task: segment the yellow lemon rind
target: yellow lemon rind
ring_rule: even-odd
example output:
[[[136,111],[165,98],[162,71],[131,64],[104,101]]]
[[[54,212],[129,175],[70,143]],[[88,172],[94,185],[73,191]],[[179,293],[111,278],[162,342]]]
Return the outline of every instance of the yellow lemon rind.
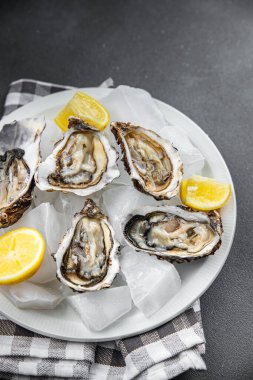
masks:
[[[232,188],[230,184],[221,184],[211,178],[207,178],[199,176],[195,176],[191,178],[183,180],[180,187],[180,197],[183,204],[194,209],[202,211],[208,211],[218,209],[225,206],[231,196]],[[204,193],[202,199],[199,197],[195,197],[188,194],[188,186],[194,186],[198,186],[198,182],[202,182],[206,184],[210,183],[211,188],[215,189],[215,184],[217,184],[217,188],[221,188],[225,189],[223,197],[217,200],[211,200],[205,199],[205,195]],[[200,177],[199,178],[194,184],[194,177]]]
[[[110,115],[106,108],[98,101],[87,94],[82,92],[78,91],[66,105],[58,114],[54,119],[55,123],[57,124],[60,129],[66,132],[68,128],[68,118],[71,116],[79,117],[82,120],[88,124],[95,127],[101,131],[105,129],[110,120]],[[92,109],[97,111],[101,117],[101,118],[94,117],[90,117],[89,112]]]
[[[28,228],[22,227],[15,230],[9,231],[0,237],[0,247],[1,245],[1,240],[2,240],[11,235],[17,231],[20,232],[22,231],[27,232],[27,230],[33,231],[40,242],[40,250],[35,257],[35,258],[29,265],[25,267],[14,275],[1,276],[1,273],[0,276],[0,285],[7,285],[16,284],[24,281],[28,279],[34,275],[38,270],[42,262],[44,257],[45,247],[45,242],[43,237],[37,230],[33,228]]]

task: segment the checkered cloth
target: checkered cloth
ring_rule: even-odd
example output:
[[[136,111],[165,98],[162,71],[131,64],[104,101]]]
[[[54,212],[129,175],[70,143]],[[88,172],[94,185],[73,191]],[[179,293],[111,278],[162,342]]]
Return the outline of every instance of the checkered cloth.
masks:
[[[172,321],[147,333],[113,342],[101,343],[83,343],[69,342],[45,337],[27,330],[17,325],[0,315],[0,379],[31,379],[35,377],[39,379],[45,379],[49,377],[53,379],[77,379],[120,380],[136,379],[151,380],[170,379],[189,369],[205,370],[206,366],[201,356],[205,351],[205,342],[201,319],[200,306],[199,301],[196,301],[193,306]],[[11,83],[6,100],[4,114],[7,114],[19,107],[38,98],[72,87],[58,85],[26,79],[22,79]],[[106,81],[103,85],[107,87],[110,82]]]

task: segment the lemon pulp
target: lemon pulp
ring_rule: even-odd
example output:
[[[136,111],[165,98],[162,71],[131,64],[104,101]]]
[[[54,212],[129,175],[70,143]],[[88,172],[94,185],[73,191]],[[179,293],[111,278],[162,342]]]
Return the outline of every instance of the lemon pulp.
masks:
[[[39,268],[43,260],[45,249],[45,242],[41,234],[36,229],[30,228],[21,228],[4,233],[0,238],[0,285],[12,284],[20,282],[25,280],[32,276]]]
[[[97,128],[102,131],[110,121],[110,116],[107,110],[96,100],[90,96],[85,93],[78,91],[62,110],[58,114],[54,120],[59,127],[65,132],[68,128],[68,117],[73,116],[78,117],[87,123]]]
[[[181,182],[180,191],[180,195],[182,203],[188,206],[198,210],[202,210],[206,211],[211,210],[218,209],[224,206],[227,202],[231,194],[231,185],[225,183],[219,182],[214,179],[197,175],[190,178],[185,179]]]

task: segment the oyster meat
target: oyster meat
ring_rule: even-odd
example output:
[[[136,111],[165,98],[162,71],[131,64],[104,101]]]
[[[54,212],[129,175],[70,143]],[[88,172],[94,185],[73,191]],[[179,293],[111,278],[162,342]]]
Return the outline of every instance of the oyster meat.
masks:
[[[118,255],[119,245],[114,236],[114,232],[107,218],[91,199],[87,199],[82,210],[74,216],[72,227],[66,233],[60,245],[58,250],[54,256],[57,266],[57,278],[64,284],[77,291],[90,291],[99,290],[110,286],[114,278],[119,271],[119,264]]]
[[[40,144],[41,134],[45,127],[45,123],[44,118],[32,118],[14,122],[4,125],[0,133],[0,228],[7,227],[15,223],[22,216],[26,209],[30,206],[32,198],[32,192],[34,185],[34,175],[40,160]]]
[[[42,190],[58,190],[66,192],[72,192],[81,196],[86,196],[101,189],[108,183],[119,176],[120,174],[116,164],[117,156],[115,149],[111,147],[105,135],[100,132],[95,128],[88,125],[78,118],[74,117],[69,117],[69,129],[62,139],[56,144],[53,152],[39,167],[35,177],[37,186]]]
[[[158,207],[145,207],[144,209],[135,211],[134,214],[128,216],[127,220],[124,226],[124,236],[127,243],[137,250],[149,253],[170,261],[183,262],[192,260],[213,254],[219,247],[221,243],[222,225],[220,216],[217,211],[203,212],[197,212],[182,206],[162,206]]]
[[[125,168],[131,177],[135,187],[139,190],[152,196],[158,200],[169,199],[178,193],[183,170],[183,165],[177,149],[173,147],[169,141],[162,138],[154,132],[129,123],[113,122],[111,125],[111,130],[115,137],[117,142],[120,146],[122,153],[122,159],[125,165]]]

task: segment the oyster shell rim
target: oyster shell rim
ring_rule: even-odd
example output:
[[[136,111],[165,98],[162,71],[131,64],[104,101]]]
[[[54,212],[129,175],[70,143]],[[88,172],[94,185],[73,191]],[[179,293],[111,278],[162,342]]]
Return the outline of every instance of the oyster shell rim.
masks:
[[[64,133],[63,137],[54,144],[54,148],[52,152],[38,167],[34,176],[36,185],[40,190],[45,191],[61,191],[66,193],[70,192],[75,194],[79,196],[88,196],[104,188],[108,184],[120,176],[120,172],[117,165],[118,154],[115,148],[111,146],[109,141],[107,137],[95,127],[88,124],[78,117],[70,116],[69,119],[69,129]],[[49,184],[48,179],[48,175],[54,172],[51,170],[47,170],[47,167],[51,167],[56,168],[55,161],[56,163],[56,156],[58,151],[63,148],[66,142],[72,133],[78,132],[78,131],[84,130],[91,131],[96,134],[103,145],[108,158],[107,167],[101,178],[98,183],[84,188],[72,188],[56,186]],[[46,166],[46,174],[42,175],[40,170],[44,169],[44,166]],[[82,130],[80,126],[76,126],[77,122],[83,126]],[[113,156],[109,156],[108,153],[111,155]]]
[[[27,150],[29,151],[31,147],[28,143],[25,146],[23,145],[17,147],[13,146],[11,149],[7,149],[4,151],[1,150],[1,154],[2,158],[8,151],[13,151],[18,148],[23,150],[24,152],[23,158],[25,162],[29,169],[29,179],[25,188],[20,192],[20,196],[16,198],[8,205],[4,207],[0,207],[0,228],[7,228],[11,226],[17,222],[21,218],[24,213],[30,206],[33,198],[32,194],[35,184],[34,176],[38,166],[41,161],[41,154],[40,150],[41,136],[46,126],[45,116],[35,116],[37,117],[24,118],[20,120],[14,120],[11,122],[2,125],[0,129],[0,134],[3,133],[4,128],[11,125],[21,124],[18,128],[24,127],[25,122],[36,122],[40,124],[37,129],[34,129],[34,133],[33,138],[32,147],[36,150],[37,156],[35,160],[32,160],[29,154],[27,154]],[[27,126],[26,128],[31,128]]]
[[[165,139],[158,135],[155,131],[147,129],[139,125],[128,122],[111,122],[110,125],[111,132],[114,134],[115,139],[121,150],[122,156],[122,160],[124,164],[125,169],[130,176],[135,188],[139,191],[151,196],[152,196],[157,200],[168,200],[172,198],[178,194],[179,190],[180,183],[182,179],[183,171],[183,163],[179,154],[178,150],[169,140]],[[147,191],[144,182],[140,177],[137,172],[132,163],[131,155],[123,133],[121,131],[128,127],[141,128],[147,136],[153,139],[158,141],[160,145],[164,148],[169,157],[172,164],[172,173],[176,173],[166,188],[160,192]],[[175,161],[171,160],[171,156],[175,156]],[[167,190],[173,186],[175,187],[171,190]],[[175,184],[173,180],[177,182]]]
[[[74,291],[80,292],[82,293],[88,291],[95,291],[110,287],[114,279],[120,270],[120,266],[119,261],[118,254],[120,250],[120,244],[116,239],[114,230],[111,224],[109,223],[108,218],[96,204],[91,198],[85,199],[83,208],[79,212],[75,214],[73,218],[71,227],[67,230],[59,244],[58,250],[52,256],[56,262],[57,267],[56,274],[57,279],[65,285],[72,289]],[[93,217],[98,216],[108,227],[110,231],[113,244],[109,255],[108,264],[108,268],[107,272],[105,276],[101,281],[94,285],[89,287],[82,285],[75,284],[64,277],[61,270],[61,267],[65,253],[68,248],[74,234],[77,223],[81,220],[83,216]]]
[[[222,220],[220,214],[217,210],[212,210],[207,212],[194,210],[195,209],[181,205],[174,206],[170,205],[161,205],[156,207],[152,206],[147,206],[140,209],[136,209],[126,216],[125,220],[121,224],[121,226],[124,238],[127,244],[138,252],[142,252],[146,254],[154,255],[159,259],[165,260],[174,263],[182,263],[189,262],[206,257],[215,253],[220,247],[222,242],[221,238],[223,231]],[[150,251],[146,249],[139,249],[133,244],[129,240],[125,231],[128,222],[137,214],[141,215],[145,215],[150,212],[157,211],[164,211],[168,212],[168,209],[172,211],[174,210],[190,212],[209,220],[209,223],[216,234],[215,236],[217,237],[215,244],[210,251],[207,250],[208,246],[204,248],[201,252],[204,251],[202,254],[184,255],[169,255],[167,250],[164,253],[160,252]]]

